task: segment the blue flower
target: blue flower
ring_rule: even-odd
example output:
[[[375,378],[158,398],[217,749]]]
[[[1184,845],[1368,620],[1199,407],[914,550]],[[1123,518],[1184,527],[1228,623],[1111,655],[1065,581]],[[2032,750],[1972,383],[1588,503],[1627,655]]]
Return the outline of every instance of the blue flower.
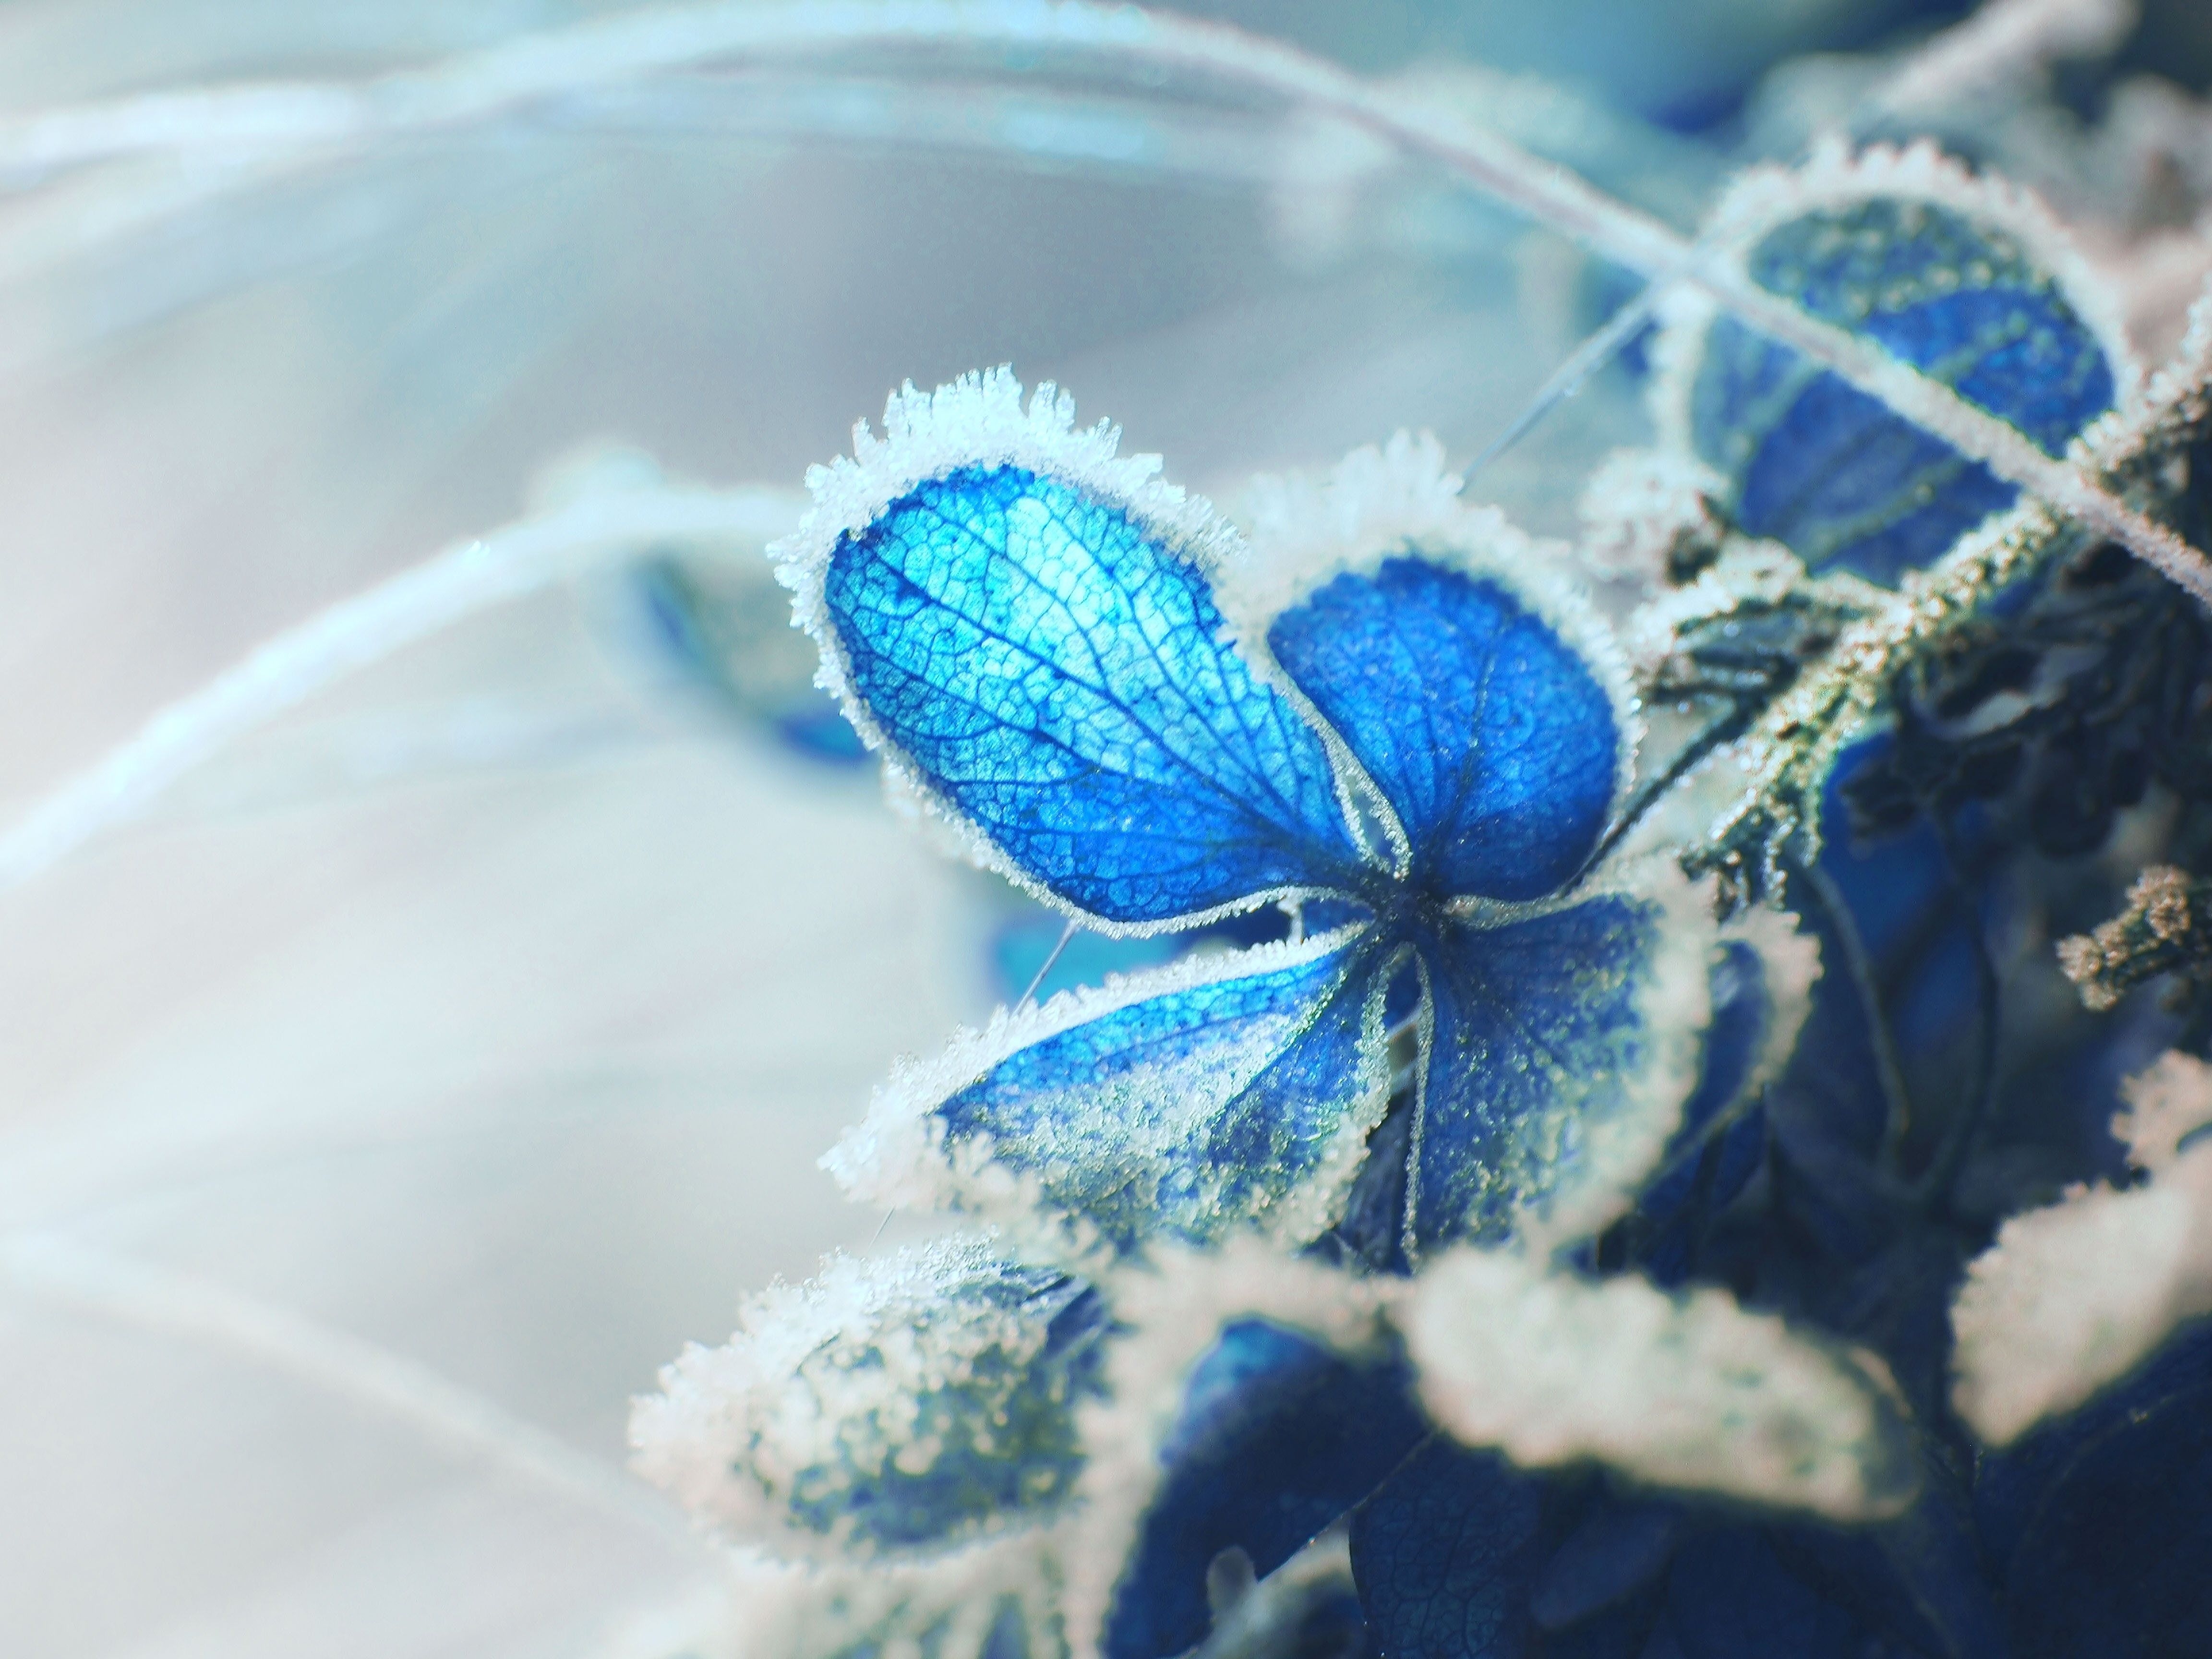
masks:
[[[1018,385],[1004,370],[890,400],[883,441],[859,428],[854,455],[809,475],[817,506],[778,556],[834,690],[898,788],[957,828],[974,853],[1085,926],[1107,934],[1158,934],[1274,902],[1297,908],[1305,926],[1290,942],[1178,963],[1000,1020],[896,1083],[836,1161],[869,1196],[981,1203],[1012,1187],[1085,1218],[1121,1249],[1158,1233],[1201,1242],[1249,1222],[1291,1243],[1311,1241],[1334,1221],[1393,1093],[1388,1030],[1410,1010],[1419,1040],[1400,1215],[1408,1258],[1452,1237],[1497,1238],[1529,1224],[1565,1237],[1601,1221],[1664,1146],[1697,1073],[1714,927],[1708,904],[1668,861],[1601,859],[1634,757],[1637,711],[1607,637],[1577,598],[1541,573],[1542,551],[1493,514],[1467,508],[1418,446],[1363,453],[1330,484],[1280,496],[1256,552],[1203,503],[1158,482],[1154,458],[1117,459],[1112,428],[1073,429],[1072,404],[1047,386],[1023,409]]]

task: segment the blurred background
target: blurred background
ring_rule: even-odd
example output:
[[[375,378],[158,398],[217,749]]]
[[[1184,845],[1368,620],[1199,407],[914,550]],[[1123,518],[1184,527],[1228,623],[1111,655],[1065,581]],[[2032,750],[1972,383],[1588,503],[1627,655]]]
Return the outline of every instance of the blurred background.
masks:
[[[298,684],[147,786],[144,757],[65,795],[95,833],[0,842],[0,1637],[9,1656],[670,1655],[714,1564],[672,1510],[622,1472],[627,1402],[686,1341],[721,1341],[745,1292],[841,1249],[920,1237],[926,1222],[855,1211],[814,1164],[891,1063],[1022,994],[1060,938],[1060,922],[902,824],[820,694],[759,549],[797,518],[804,470],[840,451],[891,388],[1009,361],[1228,502],[1252,470],[1314,465],[1410,426],[1471,457],[1633,285],[1376,141],[1259,93],[1051,48],[860,39],[850,5],[639,9],[535,1],[5,0],[0,27],[0,837],[266,641],[292,639]],[[1685,228],[1745,159],[1783,155],[1965,7],[1883,0],[1564,0],[1553,4],[1245,3],[1194,9],[1442,98]],[[1945,117],[1947,138],[2043,187],[2116,275],[2147,349],[2169,343],[2204,264],[2212,11],[2075,5],[2088,38]],[[1560,535],[1595,459],[1643,436],[1634,350],[1483,473],[1475,492]],[[386,649],[315,617],[482,536],[527,567],[511,598],[418,609]],[[1046,989],[1157,958],[1167,947],[1075,939]],[[786,29],[775,52],[715,50],[750,15]],[[527,94],[472,97],[522,64],[550,64]],[[714,522],[686,531],[656,506],[680,498]]]

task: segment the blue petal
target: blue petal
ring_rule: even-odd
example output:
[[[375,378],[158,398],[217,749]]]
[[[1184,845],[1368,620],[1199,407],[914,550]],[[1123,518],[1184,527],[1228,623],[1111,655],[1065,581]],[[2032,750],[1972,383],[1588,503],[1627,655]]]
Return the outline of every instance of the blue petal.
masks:
[[[1051,1203],[1088,1218],[1122,1248],[1159,1232],[1200,1242],[1284,1204],[1334,1161],[1348,1167],[1387,1101],[1376,948],[1364,937],[1328,946],[1270,950],[1275,967],[1189,985],[1182,969],[1126,983],[1122,1006],[1018,1049],[937,1107],[951,1143],[988,1134],[999,1163],[1036,1176]]]
[[[1673,1553],[1691,1523],[1689,1512],[1680,1504],[1663,1499],[1628,1498],[1598,1501],[1553,1553],[1533,1587],[1528,1605],[1539,1626],[1549,1632],[1584,1626],[1594,1615],[1628,1601],[1666,1570]]]
[[[1508,1234],[1525,1212],[1570,1194],[1635,1178],[1658,1152],[1663,1138],[1648,1126],[1668,1121],[1689,1088],[1705,997],[1692,993],[1683,1006],[1700,1017],[1684,1030],[1654,1012],[1655,988],[1672,984],[1686,967],[1703,982],[1704,939],[1695,936],[1696,916],[1656,898],[1613,892],[1529,919],[1450,927],[1429,950],[1433,1033],[1419,1103],[1411,1232],[1423,1249],[1457,1237],[1493,1241]],[[1620,1159],[1639,1145],[1643,1154],[1628,1168]]]
[[[1390,1659],[1520,1659],[1536,1651],[1528,1605],[1529,1589],[1545,1564],[1538,1538],[1543,1487],[1539,1478],[1518,1473],[1496,1454],[1472,1451],[1441,1437],[1428,1441],[1354,1516],[1351,1533],[1352,1560],[1370,1628]]]
[[[1241,902],[1274,890],[1339,884],[1357,862],[1322,745],[1285,697],[1255,679],[1230,644],[1205,578],[1120,510],[1056,479],[1009,465],[959,470],[915,487],[833,550],[823,592],[856,695],[880,731],[938,794],[965,815],[1034,881],[1076,907],[1116,923],[1155,924]]]
[[[720,1392],[738,1431],[728,1471],[742,1513],[764,1506],[784,1527],[867,1553],[939,1547],[1049,1514],[1069,1495],[1085,1462],[1075,1410],[1083,1398],[1103,1392],[1103,1305],[1094,1290],[1061,1272],[1020,1266],[975,1239],[954,1239],[877,1261],[836,1264],[812,1293],[769,1292],[723,1358],[748,1382],[732,1394],[712,1355],[689,1355],[677,1365],[692,1395],[672,1389],[678,1431],[704,1408],[680,1402]],[[788,1372],[759,1367],[795,1350]],[[727,1454],[708,1448],[680,1455],[712,1461]]]
[[[1271,1572],[1378,1485],[1429,1431],[1413,1395],[1411,1370],[1398,1356],[1363,1362],[1345,1358],[1304,1334],[1261,1319],[1231,1323],[1190,1376],[1179,1421],[1160,1453],[1168,1473],[1143,1523],[1136,1553],[1116,1591],[1104,1642],[1109,1659],[1155,1659],[1184,1651],[1206,1636],[1209,1626],[1206,1571],[1217,1555],[1232,1547],[1243,1549],[1259,1575]]]
[[[1831,1598],[1847,1608],[1868,1628],[1882,1632],[1899,1651],[1945,1655],[1947,1659],[2011,1659],[1994,1588],[1985,1571],[1961,1484],[1940,1457],[1924,1456],[1922,1497],[1901,1517],[1861,1528],[1795,1528],[1790,1535]]]
[[[2053,456],[2114,400],[2114,376],[2100,341],[2052,282],[2007,238],[1945,208],[1879,198],[1807,214],[1769,233],[1752,254],[1750,273],[1765,289],[1796,299],[1819,317],[1859,332],[2015,427]],[[1731,513],[1747,532],[1784,540],[1813,567],[1837,566],[1883,583],[1935,560],[1966,529],[2014,501],[2014,488],[1796,354],[1723,317],[1711,326],[1691,396],[1691,430],[1696,449],[1735,482]]]
[[[1523,901],[1553,892],[1579,872],[1595,846],[1612,806],[1623,739],[1611,698],[1585,659],[1496,577],[1473,577],[1415,558],[1392,558],[1371,575],[1342,574],[1271,624],[1267,641],[1278,660],[1340,734],[1395,810],[1410,841],[1415,882],[1444,893]]]

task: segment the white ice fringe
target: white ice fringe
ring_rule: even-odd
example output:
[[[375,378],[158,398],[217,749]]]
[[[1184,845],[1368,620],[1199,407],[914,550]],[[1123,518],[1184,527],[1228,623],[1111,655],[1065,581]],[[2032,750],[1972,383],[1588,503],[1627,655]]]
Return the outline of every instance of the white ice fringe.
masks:
[[[2136,1368],[2184,1321],[2212,1313],[2212,1141],[2185,1142],[2212,1122],[2212,1067],[2190,1056],[2171,1052],[2123,1086],[2130,1109],[2114,1118],[2113,1133],[2130,1145],[2130,1160],[2151,1178],[2138,1188],[2076,1187],[2058,1204],[2014,1217],[2004,1224],[1993,1248],[1973,1262],[1952,1310],[1956,1342],[1954,1401],[1961,1416],[1991,1445],[2007,1444],[2045,1417],[2073,1408]]]
[[[834,1255],[817,1279],[800,1287],[775,1285],[744,1306],[736,1335],[720,1348],[691,1346],[661,1373],[662,1393],[636,1401],[630,1425],[635,1470],[669,1491],[694,1514],[740,1536],[771,1543],[779,1553],[839,1559],[853,1546],[841,1533],[823,1536],[793,1527],[786,1499],[799,1475],[810,1469],[909,1455],[920,1399],[966,1382],[978,1358],[988,1353],[1019,1365],[1033,1358],[1046,1342],[1045,1323],[1015,1309],[956,1302],[950,1291],[1006,1268],[1005,1255],[988,1237],[968,1236],[870,1261]],[[801,1372],[805,1361],[819,1356],[831,1361]]]
[[[1181,1418],[1191,1373],[1231,1322],[1257,1317],[1299,1331],[1342,1353],[1377,1353],[1389,1338],[1382,1311],[1401,1282],[1354,1279],[1248,1238],[1215,1252],[1161,1248],[1152,1264],[1115,1268],[1100,1285],[1115,1310],[1104,1398],[1085,1398],[1075,1414],[1087,1462],[1068,1499],[1022,1525],[940,1550],[860,1561],[819,1550],[811,1559],[775,1561],[749,1545],[732,1547],[727,1620],[701,1650],[715,1659],[774,1659],[869,1646],[888,1659],[980,1659],[1000,1609],[1012,1604],[1028,1624],[1033,1656],[1054,1652],[1048,1632],[1058,1631],[1067,1659],[1097,1659],[1113,1595],[1161,1483],[1159,1449]],[[873,1263],[841,1261],[805,1290],[777,1289],[754,1302],[736,1342],[711,1354],[695,1348],[664,1374],[665,1400],[642,1403],[633,1428],[641,1471],[702,1495],[710,1513],[729,1514],[726,1461],[746,1432],[731,1403],[788,1374],[799,1359],[854,1322],[879,1317],[884,1285],[924,1286],[940,1256],[954,1265],[999,1259],[994,1242],[971,1238]]]
[[[1468,1249],[1442,1259],[1423,1273],[1401,1320],[1429,1413],[1464,1443],[1499,1448],[1518,1463],[1542,1468],[1594,1458],[1641,1480],[1860,1522],[1899,1512],[1917,1489],[1909,1434],[1875,1363],[1794,1334],[1779,1317],[1747,1312],[1718,1289],[1670,1296],[1637,1277],[1595,1281],[1547,1271],[1516,1252]]]
[[[780,581],[793,592],[793,620],[817,641],[823,659],[815,682],[837,699],[847,720],[882,761],[886,794],[907,816],[939,820],[952,850],[1003,876],[1048,906],[1109,937],[1140,936],[1191,927],[1294,895],[1288,890],[1256,893],[1206,911],[1161,921],[1118,922],[1086,914],[1039,883],[960,808],[932,787],[925,772],[884,729],[852,684],[851,667],[825,599],[829,566],[842,538],[873,524],[890,504],[923,483],[962,469],[1014,465],[1072,487],[1127,516],[1140,532],[1212,580],[1246,556],[1243,540],[1207,501],[1162,481],[1158,455],[1119,456],[1120,429],[1105,421],[1078,429],[1073,399],[1050,382],[1041,382],[1027,400],[1009,365],[963,375],[925,394],[908,382],[887,401],[880,439],[864,420],[854,428],[854,453],[809,469],[805,480],[814,502],[796,531],[767,548]]]
[[[1189,955],[1170,963],[1057,994],[1043,1004],[996,1011],[986,1029],[958,1030],[941,1054],[927,1062],[903,1059],[874,1093],[867,1114],[819,1162],[856,1201],[898,1208],[957,1210],[987,1218],[1031,1253],[1089,1272],[1111,1255],[1086,1224],[1057,1212],[1035,1174],[1019,1173],[994,1159],[988,1135],[949,1143],[938,1108],[1018,1052],[1121,1009],[1206,985],[1264,974],[1348,951],[1367,925],[1363,923],[1299,940],[1271,942],[1232,953]],[[1290,1245],[1304,1243],[1331,1225],[1371,1132],[1388,1107],[1389,1066],[1377,1042],[1365,1074],[1345,1079],[1348,1110],[1336,1145],[1310,1182],[1256,1220],[1266,1232]],[[1218,1070],[1206,1075],[1173,1069],[1126,1079],[1122,1109],[1128,1121],[1112,1127],[1117,1137],[1136,1133],[1147,1122],[1181,1121],[1193,1097],[1211,1091],[1224,1100],[1250,1081],[1249,1072]]]

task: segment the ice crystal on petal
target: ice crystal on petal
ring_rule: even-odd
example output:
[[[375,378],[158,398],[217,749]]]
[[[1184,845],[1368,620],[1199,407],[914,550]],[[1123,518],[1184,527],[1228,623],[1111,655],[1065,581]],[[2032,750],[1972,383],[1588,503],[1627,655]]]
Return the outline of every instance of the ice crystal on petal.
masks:
[[[2133,391],[2135,374],[2109,300],[2044,210],[2024,194],[1973,179],[1929,149],[1849,152],[1828,146],[1801,169],[1755,171],[1741,180],[1716,214],[1710,236],[1738,252],[1752,280],[1864,337],[2014,426],[2052,456]],[[1844,568],[1886,585],[1937,560],[1968,527],[2014,502],[2014,488],[1806,360],[1702,304],[1679,306],[1655,394],[1660,426],[1683,451],[1720,470],[1729,483],[1720,504],[1743,531],[1788,542],[1813,569]]]
[[[2151,1177],[2144,1185],[2118,1189],[2105,1185],[2075,1188],[2057,1205],[2013,1217],[2000,1231],[1996,1246],[1972,1263],[1952,1311],[1957,1341],[1955,1403],[1960,1413],[1990,1444],[2007,1444],[2042,1418],[2069,1409],[2132,1370],[2185,1321],[2212,1312],[2212,1144],[2200,1133],[2212,1124],[2212,1067],[2191,1056],[2171,1053],[2126,1085],[2130,1109],[2114,1121],[2113,1132],[2130,1145],[2131,1161]]]
[[[884,443],[860,433],[854,459],[815,473],[816,513],[779,551],[833,686],[889,767],[1030,887],[1104,930],[1153,931],[1286,897],[1342,924],[1324,938],[1194,969],[1177,965],[1000,1024],[894,1085],[835,1166],[864,1192],[914,1194],[913,1158],[939,1164],[943,1196],[972,1203],[979,1156],[1013,1171],[1127,1250],[1149,1233],[1203,1241],[1254,1221],[1292,1243],[1328,1227],[1388,1096],[1382,1013],[1395,981],[1419,988],[1423,1044],[1403,1226],[1408,1251],[1531,1224],[1566,1234],[1601,1223],[1665,1143],[1696,1072],[1711,905],[1664,863],[1589,865],[1626,793],[1640,728],[1623,659],[1552,550],[1461,499],[1434,441],[1402,435],[1321,477],[1265,480],[1254,489],[1250,546],[1206,508],[1114,454],[1109,428],[1076,432],[1066,400],[1045,388],[1024,408],[1004,371],[892,400]]]
[[[1724,1292],[1708,1289],[1672,1297],[1631,1277],[1594,1282],[1546,1272],[1516,1252],[1461,1249],[1425,1271],[1406,1320],[1408,1341],[1430,1412],[1464,1443],[1501,1448],[1520,1463],[1544,1467],[1594,1456],[1653,1483],[1710,1491],[1856,1521],[1898,1512],[1915,1494],[1911,1439],[1875,1366],[1789,1329],[1778,1317],[1745,1312]]]
[[[805,1287],[770,1289],[747,1308],[733,1341],[720,1349],[692,1348],[664,1371],[662,1395],[640,1402],[631,1429],[639,1468],[700,1513],[751,1535],[781,1535],[804,1550],[809,1537],[842,1548],[903,1548],[958,1541],[981,1529],[1022,1524],[1065,1498],[1082,1466],[1073,1413],[1096,1379],[1095,1327],[1083,1284],[1054,1270],[1018,1267],[984,1240],[963,1238],[873,1262],[840,1259]]]

